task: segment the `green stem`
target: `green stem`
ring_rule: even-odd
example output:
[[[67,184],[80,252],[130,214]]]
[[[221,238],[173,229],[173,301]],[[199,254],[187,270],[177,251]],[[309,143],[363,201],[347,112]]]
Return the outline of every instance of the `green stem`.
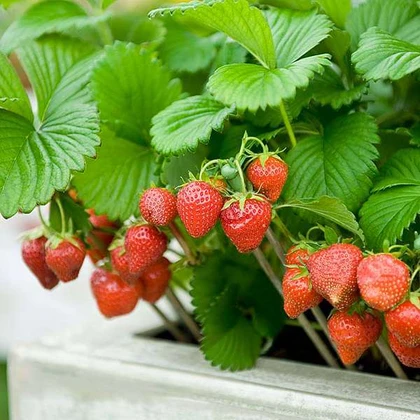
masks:
[[[186,343],[189,341],[186,335],[177,327],[175,323],[170,320],[169,319],[155,304],[149,304],[152,308],[161,319],[168,330],[174,337],[174,338],[180,342]]]
[[[177,240],[183,250],[186,257],[188,261],[191,265],[195,265],[197,263],[196,258],[194,254],[189,245],[175,223],[176,222],[171,222],[168,226],[174,236]]]
[[[294,148],[297,144],[296,138],[295,136],[288,116],[283,101],[280,101],[280,110],[283,120],[284,123],[288,133],[292,148]]]
[[[64,236],[65,232],[65,215],[63,207],[60,199],[58,198],[56,198],[56,202],[59,209],[61,221],[61,235]]]
[[[203,165],[200,171],[199,175],[199,179],[201,180],[203,175],[206,170],[206,169],[215,164],[219,164],[219,160],[210,160],[210,161]]]
[[[238,170],[238,174],[240,178],[241,182],[241,186],[243,194],[244,193],[246,193],[246,186],[244,177],[242,169],[239,162],[235,158],[235,166],[236,166]]]
[[[112,45],[114,41],[114,39],[110,28],[107,22],[100,22],[97,27],[98,29],[101,40],[104,46],[107,45]]]

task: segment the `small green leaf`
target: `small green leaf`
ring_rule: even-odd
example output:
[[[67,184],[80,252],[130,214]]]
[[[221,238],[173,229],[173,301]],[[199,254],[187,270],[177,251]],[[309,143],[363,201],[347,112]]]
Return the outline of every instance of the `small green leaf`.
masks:
[[[359,226],[353,213],[349,211],[342,201],[337,198],[325,196],[321,196],[318,200],[310,202],[311,201],[304,201],[293,200],[279,206],[278,208],[292,208],[300,210],[304,210],[314,214],[325,220],[330,221],[356,235],[364,242],[364,236],[362,231]]]
[[[197,149],[199,143],[208,144],[212,130],[221,131],[227,118],[234,112],[234,107],[227,107],[208,96],[193,96],[173,103],[153,118],[153,126],[151,130],[152,140],[153,147],[160,153],[167,155],[178,155],[189,151],[193,151]]]
[[[420,149],[402,149],[393,156],[382,169],[380,178],[374,189],[377,193],[372,194],[368,200],[363,206],[360,212],[361,217],[360,222],[366,233],[367,244],[374,250],[381,250],[384,240],[388,240],[392,244],[403,235],[404,230],[408,228],[420,212]]]
[[[168,32],[165,41],[160,48],[160,56],[162,60],[168,67],[171,71],[178,72],[194,73],[209,67],[216,54],[216,48],[211,38],[207,37],[202,37],[188,31],[181,26],[172,24],[167,26]]]
[[[106,47],[105,53],[96,64],[92,78],[92,88],[94,97],[98,104],[102,121],[112,129],[119,136],[138,143],[147,144],[150,139],[149,132],[153,116],[179,98],[181,91],[181,86],[178,79],[172,79],[170,74],[155,57],[153,53],[131,43],[127,44],[118,41],[112,46]]]
[[[270,29],[261,11],[255,7],[249,5],[248,1],[244,0],[207,0],[203,1],[195,1],[188,3],[183,3],[172,7],[153,10],[149,15],[150,17],[163,16],[168,14],[173,15],[182,19],[183,16],[191,22],[196,22],[224,33],[247,49],[263,66],[270,68],[275,68],[275,55],[273,41]]]
[[[243,110],[247,109],[254,113],[260,108],[264,110],[267,106],[275,107],[283,100],[294,99],[297,88],[304,88],[308,86],[310,79],[314,77],[315,73],[322,73],[325,66],[329,64],[328,55],[318,55],[303,58],[284,68],[270,70],[258,65],[250,64],[233,64],[224,66],[218,69],[210,78],[207,86],[209,90],[215,97],[219,101],[228,105],[235,105],[239,110]]]
[[[271,8],[265,13],[272,32],[275,48],[277,60],[277,67],[280,68],[289,66],[317,45],[326,38],[331,30],[332,24],[330,20],[324,15],[316,14],[316,11],[296,11],[284,9],[283,10]]]
[[[8,110],[25,118],[29,121],[33,121],[33,115],[28,96],[16,72],[10,62],[4,55],[0,53],[0,66],[1,70],[0,75],[0,108]]]
[[[407,75],[420,69],[420,47],[398,39],[390,34],[377,28],[372,28],[362,35],[358,50],[352,56],[352,60],[355,64],[356,70],[364,75],[367,80],[374,80],[383,79],[398,80]]]
[[[376,124],[371,116],[361,113],[355,113],[337,118],[324,127],[324,135],[308,137],[300,141],[296,147],[289,152],[286,161],[289,165],[289,175],[284,191],[284,195],[287,200],[298,199],[315,199],[324,195],[339,197],[351,211],[356,211],[366,199],[372,186],[372,180],[377,172],[374,162],[379,156],[374,144],[379,142]]]
[[[138,203],[139,195],[142,191],[158,181],[156,173],[157,166],[155,162],[156,157],[150,149],[131,142],[115,137],[113,133],[108,130],[103,130],[101,134],[102,145],[98,152],[98,158],[94,161],[89,161],[85,172],[74,177],[73,182],[81,199],[87,207],[93,207],[98,214],[106,214],[112,219],[126,220],[133,214],[138,214]]]
[[[24,46],[26,42],[36,39],[45,34],[57,32],[77,34],[77,31],[89,27],[95,27],[96,24],[107,19],[108,15],[104,14],[97,16],[88,16],[82,7],[73,2],[62,0],[50,0],[35,4],[31,7],[18,19],[12,23],[3,35],[0,41],[0,51],[8,54],[20,46]]]

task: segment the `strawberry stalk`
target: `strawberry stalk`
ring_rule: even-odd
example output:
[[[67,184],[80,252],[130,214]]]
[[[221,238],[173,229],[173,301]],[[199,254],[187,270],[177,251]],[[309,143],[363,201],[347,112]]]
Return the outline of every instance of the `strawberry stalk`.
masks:
[[[402,368],[399,362],[384,339],[381,336],[376,343],[376,345],[383,356],[392,370],[398,378],[403,379],[408,379],[407,375]]]
[[[185,334],[177,327],[175,323],[170,320],[169,319],[157,306],[156,304],[150,304],[151,307],[161,319],[168,330],[173,336],[174,338],[180,342],[182,342],[186,343],[189,341]]]
[[[330,367],[338,368],[340,367],[337,361],[331,352],[322,340],[309,321],[306,316],[302,314],[297,319],[300,324],[312,342],[326,362]],[[253,253],[261,267],[274,286],[281,296],[283,296],[283,293],[280,279],[276,275],[274,271],[259,247]]]
[[[283,101],[280,101],[280,111],[290,140],[292,148],[294,148],[297,144],[296,138],[295,136],[288,116]]]
[[[171,222],[168,226],[173,235],[177,240],[181,247],[189,263],[189,264],[194,265],[197,263],[196,257],[184,237],[182,233],[174,222]]]
[[[181,318],[188,329],[197,342],[200,342],[202,337],[201,332],[198,326],[194,320],[185,308],[179,299],[170,287],[166,291],[166,296],[172,306],[176,312]]]

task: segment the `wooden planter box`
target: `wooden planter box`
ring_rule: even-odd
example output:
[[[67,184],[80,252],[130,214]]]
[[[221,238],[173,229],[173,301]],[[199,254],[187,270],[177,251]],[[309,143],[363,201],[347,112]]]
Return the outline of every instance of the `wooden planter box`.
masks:
[[[386,420],[420,419],[420,383],[413,382],[265,358],[259,361],[256,369],[237,373],[225,372],[209,366],[196,346],[181,344],[150,338],[151,331],[145,331],[143,337],[134,336],[132,329],[110,326],[100,330],[88,330],[48,339],[41,342],[16,348],[11,354],[9,366],[10,400],[12,420],[104,420],[149,419],[153,420],[252,419],[377,419]]]

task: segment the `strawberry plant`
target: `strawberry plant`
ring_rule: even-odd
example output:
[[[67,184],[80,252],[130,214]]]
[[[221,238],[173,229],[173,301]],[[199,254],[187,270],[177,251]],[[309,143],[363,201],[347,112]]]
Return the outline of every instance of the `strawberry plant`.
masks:
[[[408,377],[399,362],[408,367],[420,367],[419,310],[420,232],[420,9],[416,0],[369,0],[356,7],[348,0],[258,0],[206,0],[172,5],[154,10],[122,11],[109,0],[50,0],[28,5],[8,0],[0,18],[0,213],[7,218],[50,203],[48,219],[40,212],[41,226],[23,241],[23,259],[44,288],[67,287],[61,283],[76,279],[86,253],[97,266],[90,282],[100,311],[107,317],[126,315],[141,301],[151,304],[177,339],[190,339],[167,319],[155,303],[167,296],[210,363],[223,369],[239,370],[253,367],[259,357],[279,345],[284,329],[301,327],[308,336],[306,353],[319,353],[329,366],[349,365],[366,356],[366,364],[380,362],[382,355],[397,377]],[[176,295],[180,288],[191,294],[194,312],[191,316]],[[368,359],[365,351],[376,344]]]

